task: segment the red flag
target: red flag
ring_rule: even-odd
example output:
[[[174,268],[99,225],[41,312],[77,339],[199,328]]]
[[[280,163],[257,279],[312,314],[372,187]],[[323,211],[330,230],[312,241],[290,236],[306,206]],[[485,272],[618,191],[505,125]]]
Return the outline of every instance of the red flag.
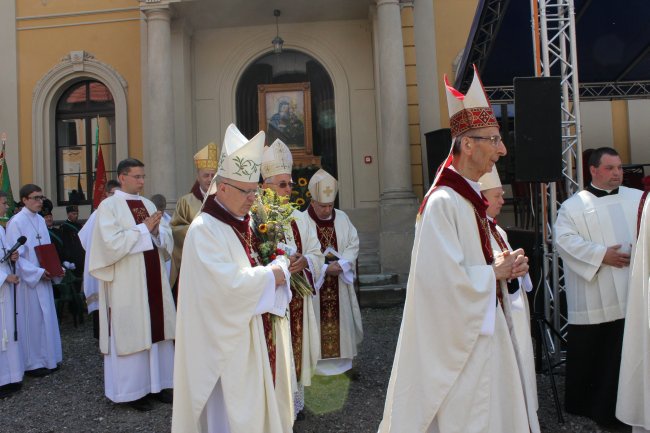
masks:
[[[105,198],[105,189],[107,181],[105,168],[101,146],[100,145],[97,157],[97,168],[95,173],[95,177],[93,191],[93,209],[97,209],[102,200]]]

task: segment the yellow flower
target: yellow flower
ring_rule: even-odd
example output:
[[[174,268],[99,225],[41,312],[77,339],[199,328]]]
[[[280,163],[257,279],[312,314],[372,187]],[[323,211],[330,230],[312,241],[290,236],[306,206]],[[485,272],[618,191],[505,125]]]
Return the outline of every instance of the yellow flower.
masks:
[[[266,233],[268,229],[267,224],[263,223],[258,226],[259,233]]]
[[[305,195],[307,198],[311,198],[311,194],[308,190]]]
[[[306,178],[302,177],[301,176],[298,180],[298,185],[302,187],[306,186],[307,184],[308,183]]]
[[[300,206],[303,206],[305,204],[305,200],[301,198],[299,198],[296,200],[296,204]]]
[[[298,196],[299,194],[299,192],[294,190],[294,191],[291,192],[291,195],[294,196]]]

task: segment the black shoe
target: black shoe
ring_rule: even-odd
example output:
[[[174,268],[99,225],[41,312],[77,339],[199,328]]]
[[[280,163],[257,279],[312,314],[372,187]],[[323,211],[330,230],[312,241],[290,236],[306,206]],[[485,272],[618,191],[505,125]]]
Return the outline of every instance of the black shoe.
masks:
[[[296,417],[296,421],[300,421],[305,420],[305,416],[304,411],[301,410],[301,411],[297,413]]]
[[[161,391],[162,392],[149,394],[150,396],[163,403],[168,404],[172,404],[173,402],[173,390],[171,389],[164,389]]]
[[[11,396],[21,389],[22,385],[21,381],[16,383],[12,383],[1,386],[0,387],[0,399],[4,399],[9,397]]]
[[[26,376],[35,377],[43,377],[48,375],[54,371],[55,371],[55,369],[49,370],[51,369],[43,368],[37,368],[37,369],[25,371],[24,373]]]
[[[138,411],[142,412],[151,411],[153,408],[153,406],[146,396],[137,400],[125,403],[125,405],[126,405]]]
[[[359,372],[356,368],[352,368],[352,369],[346,371],[345,374],[351,381],[355,381],[355,382],[360,380],[361,376]]]

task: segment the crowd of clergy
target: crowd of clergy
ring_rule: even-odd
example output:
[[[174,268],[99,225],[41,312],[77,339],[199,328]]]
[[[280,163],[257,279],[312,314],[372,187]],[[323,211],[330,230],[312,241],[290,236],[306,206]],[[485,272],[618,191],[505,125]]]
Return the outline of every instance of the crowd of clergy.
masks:
[[[61,262],[82,282],[88,311],[93,314],[100,351],[103,355],[105,395],[111,401],[143,412],[153,409],[153,400],[172,404],[172,433],[288,433],[303,416],[305,389],[316,375],[358,377],[353,362],[364,333],[354,286],[359,245],[358,233],[346,213],[334,208],[338,180],[320,168],[307,183],[311,201],[306,211],[293,210],[291,225],[284,227],[282,249],[262,264],[259,231],[251,217],[251,208],[266,188],[289,201],[293,186],[291,149],[279,139],[267,146],[263,130],[249,140],[230,124],[220,149],[212,142],[194,156],[197,178],[189,193],[178,199],[173,216],[166,215],[164,196],[142,197],[147,173],[143,163],[131,157],[118,163],[116,180],[108,182],[106,196],[82,228],[78,223],[78,208],[67,207],[68,220],[54,228],[51,207],[39,186],[28,183],[19,190],[23,207],[1,231],[0,294],[0,398],[19,391],[24,375],[42,376],[54,372],[63,360],[53,290],[58,279],[39,262],[41,246],[53,244]],[[419,208],[402,323],[379,433],[539,433],[540,429],[528,293],[533,290],[526,252],[509,244],[506,232],[496,223],[505,195],[495,163],[507,153],[492,109],[476,72],[469,90],[464,95],[445,82],[452,136],[451,150]],[[552,237],[563,260],[569,326],[566,371],[566,410],[608,427],[628,424],[635,433],[650,432],[650,329],[648,283],[650,275],[650,211],[644,192],[624,187],[621,158],[613,148],[599,148],[589,158],[590,184],[561,205]],[[312,291],[306,295],[291,284],[293,274],[302,275]],[[0,191],[0,217],[7,211],[7,196]]]

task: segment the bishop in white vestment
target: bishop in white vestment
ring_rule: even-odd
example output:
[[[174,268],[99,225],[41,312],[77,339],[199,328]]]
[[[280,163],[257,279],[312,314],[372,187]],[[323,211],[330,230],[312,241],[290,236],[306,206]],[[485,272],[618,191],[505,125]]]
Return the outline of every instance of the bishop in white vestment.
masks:
[[[314,284],[318,293],[313,300],[316,317],[319,321],[321,352],[321,357],[316,367],[316,375],[336,375],[351,370],[353,358],[357,355],[357,347],[363,339],[363,330],[360,310],[354,287],[354,282],[356,271],[356,262],[359,251],[359,240],[356,229],[344,212],[333,208],[338,186],[336,179],[321,168],[310,179],[308,188],[311,194],[311,202],[309,207],[304,213],[310,225],[315,228],[326,262],[322,267],[320,279]]]
[[[510,279],[525,275],[528,269],[527,260],[520,249],[509,255],[492,253],[486,215],[487,203],[480,193],[478,181],[506,151],[500,136],[497,122],[475,71],[474,81],[465,96],[446,83],[453,138],[452,150],[421,206],[417,222],[402,324],[379,433],[517,433],[530,431],[522,385],[513,347],[501,305],[497,303],[497,279]]]
[[[21,199],[26,206],[10,220],[7,226],[7,245],[13,246],[19,237],[26,236],[27,242],[19,248],[20,258],[17,263],[17,274],[20,278],[19,289],[17,293],[18,333],[26,371],[38,375],[42,375],[57,368],[62,359],[62,348],[51,280],[45,270],[40,265],[33,247],[51,243],[48,231],[43,217],[38,214],[42,207],[43,191],[36,185],[29,184],[21,187]]]
[[[24,364],[19,344],[15,337],[18,335],[14,333],[14,321],[16,317],[14,307],[14,285],[20,282],[9,264],[18,260],[18,251],[14,253],[6,262],[0,264],[0,397],[6,396],[21,388],[24,371]],[[3,257],[13,245],[7,245],[7,241],[4,227],[0,227],[0,251]],[[5,215],[7,208],[7,200],[6,193],[0,191],[0,217]]]
[[[250,225],[249,211],[255,198],[264,138],[263,131],[249,141],[231,124],[225,135],[219,167],[201,211],[191,224],[184,242],[180,280],[175,368],[175,400],[172,419],[172,433],[286,433],[292,430],[293,418],[291,346],[288,323],[285,317],[291,297],[287,259],[279,259],[264,267],[257,262],[256,239]]]
[[[639,226],[639,232],[632,263],[624,334],[616,411],[616,417],[626,424],[633,426],[632,433],[650,433],[650,381],[650,323],[650,200],[646,200],[646,192],[642,214]]]
[[[555,225],[555,240],[560,256],[563,260],[568,314],[568,336],[566,374],[566,408],[568,412],[589,417],[600,423],[616,423],[615,412],[619,370],[628,291],[630,252],[632,243],[636,238],[637,214],[642,191],[621,186],[623,173],[620,158],[615,150],[610,148],[595,149],[589,160],[592,181],[589,186],[562,203]]]
[[[136,159],[127,159],[120,162],[117,169],[122,190],[103,200],[98,208],[92,236],[90,254],[90,272],[99,282],[100,350],[104,354],[105,394],[111,400],[118,403],[134,401],[133,407],[139,410],[150,410],[151,406],[145,398],[152,393],[161,401],[172,402],[163,397],[173,385],[173,370],[175,323],[175,309],[164,263],[171,255],[173,247],[171,231],[152,202],[138,194],[144,187],[144,165]]]
[[[294,357],[295,370],[298,386],[295,397],[295,409],[298,419],[303,418],[301,412],[304,407],[304,386],[311,386],[311,378],[314,373],[316,364],[320,356],[320,343],[318,323],[313,306],[313,296],[307,296],[303,298],[292,288],[293,296],[290,308],[291,337]],[[291,256],[292,263],[290,269],[292,273],[302,273],[312,286],[320,277],[321,270],[324,260],[315,227],[307,222],[309,217],[297,210],[292,214],[295,219],[292,223],[291,232],[287,231],[285,235],[287,245],[293,249]],[[280,139],[273,141],[271,146],[264,148],[261,170],[264,181],[263,188],[269,188],[279,195],[289,197],[292,189],[292,179],[291,175],[293,163],[292,155],[289,149]]]

